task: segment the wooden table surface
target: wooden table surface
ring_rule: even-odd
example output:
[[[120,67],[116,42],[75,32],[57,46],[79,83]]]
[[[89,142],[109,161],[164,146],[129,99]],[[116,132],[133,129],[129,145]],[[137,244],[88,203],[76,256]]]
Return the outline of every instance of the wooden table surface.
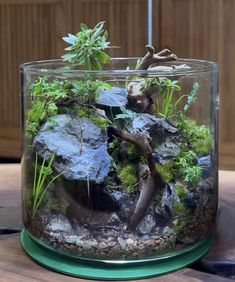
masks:
[[[0,230],[2,235],[0,237],[0,282],[18,282],[22,281],[27,282],[41,281],[40,282],[54,281],[58,282],[83,281],[87,280],[69,277],[45,269],[35,263],[25,254],[20,245],[19,233],[4,235],[5,231],[14,232],[18,231],[22,228],[21,213],[20,169],[19,164],[0,164]],[[227,171],[220,171],[219,209],[216,239],[215,244],[207,256],[202,259],[200,263],[195,266],[201,270],[199,271],[189,268],[167,275],[146,280],[146,281],[167,282],[176,282],[180,281],[184,282],[209,281],[207,282],[231,281],[231,279],[204,272],[210,270],[222,275],[229,273],[229,277],[235,278],[235,217],[233,214],[235,207],[235,172]]]

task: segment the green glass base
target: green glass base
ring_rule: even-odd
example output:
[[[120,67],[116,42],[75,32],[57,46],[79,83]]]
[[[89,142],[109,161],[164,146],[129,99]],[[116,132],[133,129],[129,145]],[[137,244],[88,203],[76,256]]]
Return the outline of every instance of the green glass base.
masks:
[[[165,255],[159,256],[153,259],[144,261],[144,262],[133,261],[121,263],[120,261],[113,263],[109,261],[100,263],[95,262],[93,263],[87,263],[81,260],[65,255],[59,254],[51,248],[45,247],[44,244],[38,243],[24,228],[21,233],[21,243],[24,249],[29,256],[38,263],[47,268],[64,274],[77,277],[90,279],[109,280],[124,280],[148,278],[165,274],[181,269],[196,261],[206,254],[212,245],[213,241],[212,236],[193,246],[180,251]]]

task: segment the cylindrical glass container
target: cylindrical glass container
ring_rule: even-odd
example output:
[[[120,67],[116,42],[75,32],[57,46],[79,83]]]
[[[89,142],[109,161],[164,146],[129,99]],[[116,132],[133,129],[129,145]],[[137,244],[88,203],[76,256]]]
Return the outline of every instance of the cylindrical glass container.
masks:
[[[218,194],[217,134],[218,118],[218,71],[216,63],[206,61],[180,59],[173,63],[167,62],[144,71],[135,69],[139,58],[116,58],[101,71],[92,71],[70,68],[61,60],[44,61],[28,63],[21,65],[23,150],[22,166],[23,218],[25,228],[22,234],[22,245],[30,255],[42,264],[62,272],[77,276],[108,279],[145,277],[168,272],[187,265],[205,254],[211,245],[216,217]],[[106,275],[97,274],[93,276],[88,268],[103,269]],[[117,274],[109,270],[119,266]]]

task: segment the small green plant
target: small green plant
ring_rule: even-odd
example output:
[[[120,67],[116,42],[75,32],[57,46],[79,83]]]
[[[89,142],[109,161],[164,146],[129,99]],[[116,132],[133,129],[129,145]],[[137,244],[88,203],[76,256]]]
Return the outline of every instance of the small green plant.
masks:
[[[176,162],[176,166],[179,174],[188,185],[190,185],[194,186],[200,181],[202,177],[203,169],[202,167],[197,165],[196,162],[197,157],[195,153],[193,151],[189,150],[190,151],[185,151],[181,152],[180,156],[177,158]]]
[[[135,165],[129,163],[127,164],[123,164],[122,166],[118,166],[117,171],[117,175],[119,178],[123,187],[127,189],[129,193],[134,193],[136,190],[136,186],[138,182],[138,178],[137,169]]]
[[[152,89],[156,91],[159,91],[159,94],[162,99],[162,103],[161,107],[162,109],[160,111],[159,99],[157,99],[157,115],[161,116],[165,118],[170,118],[174,116],[177,109],[181,101],[186,95],[181,96],[175,103],[174,100],[174,92],[176,91],[180,91],[181,89],[178,83],[180,83],[179,82],[175,80],[171,80],[163,77],[159,78],[151,78],[145,79],[143,85],[142,83],[141,91],[146,92],[146,91],[150,91]]]
[[[101,70],[103,64],[110,62],[110,57],[103,51],[109,48],[112,48],[109,41],[107,41],[108,36],[108,32],[103,29],[104,25],[104,22],[99,22],[93,29],[89,28],[82,22],[80,26],[82,30],[75,35],[68,33],[68,37],[64,37],[63,40],[67,43],[72,45],[64,49],[69,52],[62,56],[63,59],[75,65],[84,66],[89,70]]]
[[[40,167],[38,161],[38,157],[36,154],[35,165],[34,173],[33,190],[33,208],[32,213],[34,218],[46,194],[46,193],[51,186],[52,184],[61,174],[59,174],[49,180],[49,179],[53,172],[52,169],[52,165],[54,161],[55,156],[55,152],[49,161],[48,165],[47,167],[45,163],[46,161],[45,157]],[[38,172],[39,169],[39,174]]]
[[[71,85],[73,86],[71,90],[74,96],[78,99],[78,103],[81,104],[87,104],[91,105],[95,104],[96,100],[96,97],[97,99],[99,95],[98,88],[111,89],[112,89],[112,86],[109,84],[105,82],[98,80],[91,80],[89,76],[87,76],[84,80],[76,81]]]
[[[42,77],[38,77],[40,78],[33,84],[30,87],[31,92],[34,98],[42,98],[47,100],[47,102],[55,102],[66,99],[67,98],[70,91],[70,89],[71,85],[66,81],[58,80],[57,79],[50,82],[46,76]]]
[[[209,154],[212,149],[213,143],[213,138],[209,128],[207,126],[203,125],[197,125],[195,121],[184,116],[186,115],[180,114],[177,120],[177,126],[182,132],[189,145],[190,148],[199,156],[204,156]]]
[[[183,112],[186,113],[195,102],[197,98],[198,91],[200,87],[200,84],[197,82],[196,81],[193,85],[193,88],[189,95],[188,94],[187,102],[184,107]]]
[[[134,119],[137,115],[137,113],[125,108],[126,107],[121,107],[121,108],[122,113],[120,114],[118,114],[115,116],[115,120],[123,119],[126,120],[130,120],[130,121]]]

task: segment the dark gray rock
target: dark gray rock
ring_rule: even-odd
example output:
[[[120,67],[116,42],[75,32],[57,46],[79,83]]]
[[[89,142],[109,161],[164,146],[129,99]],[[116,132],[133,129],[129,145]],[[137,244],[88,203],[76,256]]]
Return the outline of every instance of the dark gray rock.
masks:
[[[125,107],[127,103],[127,94],[128,96],[127,90],[123,88],[113,87],[111,90],[99,88],[98,91],[99,95],[96,99],[96,102],[97,104],[111,107]]]
[[[203,177],[207,177],[210,176],[213,170],[211,156],[209,155],[207,156],[206,156],[198,158],[197,162],[199,163],[197,164],[203,168]]]
[[[154,116],[149,114],[144,113],[142,114],[138,114],[133,120],[130,128],[131,132],[140,133],[147,135],[150,139],[155,139],[156,142],[161,143],[162,139],[164,140],[166,135],[170,135],[179,133],[178,129],[173,126],[164,119],[162,118],[158,118]]]
[[[90,120],[87,118],[82,118],[78,119],[67,114],[54,116],[53,119],[58,125],[52,128],[48,122],[43,126],[34,140],[34,144],[37,154],[42,158],[49,160],[54,152],[56,153],[56,158],[52,166],[68,180],[80,180],[89,181],[97,183],[102,183],[109,172],[111,165],[111,159],[107,151],[107,134],[98,127]]]
[[[151,144],[154,149],[154,154],[155,160],[161,164],[164,164],[169,161],[176,157],[179,153],[183,142],[182,141],[181,135],[178,129],[169,123],[169,122],[162,118],[157,118],[154,116],[147,114],[138,114],[136,118],[134,118],[131,124],[127,128],[130,132],[143,134],[147,136],[151,142]]]
[[[157,206],[156,209],[156,213],[159,214],[163,213],[162,214],[164,217],[169,219],[170,218],[175,215],[174,210],[174,205],[180,202],[179,198],[175,190],[175,188],[173,184],[167,184],[163,192],[163,195],[161,200],[160,207]]]
[[[64,215],[59,215],[59,214],[55,216],[52,216],[49,220],[48,224],[46,225],[45,230],[50,232],[57,233],[72,233],[73,231],[73,229],[70,222],[69,221]]]
[[[107,188],[106,192],[112,197],[113,201],[116,201],[119,207],[119,209],[116,213],[120,219],[126,222],[128,222],[134,211],[135,206],[137,201],[136,196],[132,195],[125,191],[116,191],[108,190]]]
[[[183,201],[186,207],[193,213],[195,212],[195,211],[198,207],[201,200],[201,197],[199,193],[197,192],[191,192],[187,195],[186,196]]]
[[[149,214],[145,216],[140,223],[137,229],[138,231],[141,235],[145,235],[150,234],[153,229],[156,225],[156,221],[154,217],[151,215]]]

